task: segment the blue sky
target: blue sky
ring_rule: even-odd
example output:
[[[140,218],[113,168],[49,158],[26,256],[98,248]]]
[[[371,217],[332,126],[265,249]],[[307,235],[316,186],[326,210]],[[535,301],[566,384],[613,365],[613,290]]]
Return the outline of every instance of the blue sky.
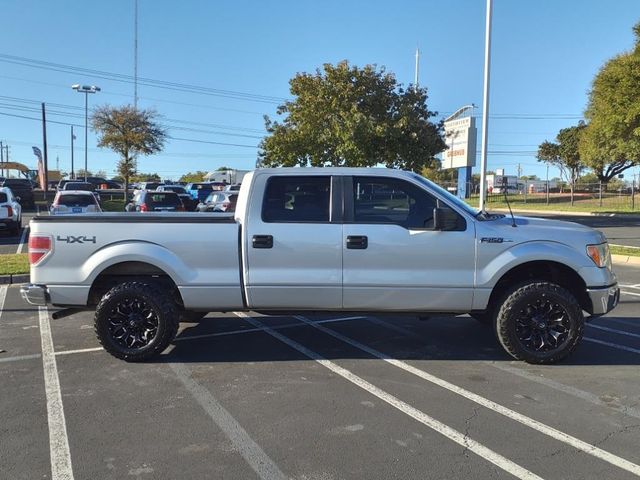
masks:
[[[164,116],[171,136],[190,140],[170,140],[162,154],[139,159],[139,170],[176,178],[186,171],[214,169],[222,165],[245,169],[254,167],[259,141],[264,132],[263,114],[274,115],[277,104],[263,97],[287,98],[289,79],[298,72],[311,71],[326,62],[334,63],[346,59],[359,66],[370,63],[386,66],[405,85],[413,81],[415,47],[422,50],[420,84],[429,88],[429,108],[445,114],[467,103],[482,104],[485,0],[417,1],[253,1],[139,0],[139,77],[252,94],[248,96],[191,93],[139,85],[140,107],[154,107]],[[584,110],[591,79],[605,60],[633,46],[631,27],[640,19],[640,1],[550,0],[526,1],[494,0],[491,99],[489,133],[489,168],[515,173],[519,162],[525,174],[545,175],[545,169],[534,158],[538,143],[553,139],[559,129],[577,123]],[[4,0],[0,33],[0,54],[122,74],[133,75],[133,0],[98,2],[27,0]],[[133,85],[90,75],[35,68],[0,59],[0,139],[9,144],[11,159],[35,166],[31,145],[42,145],[41,123],[14,116],[38,117],[39,101],[48,102],[51,121],[83,125],[83,97],[69,88],[74,83],[99,85],[103,91],[89,98],[91,104],[121,104],[133,102]],[[69,125],[48,123],[50,169],[54,168],[57,156],[62,170],[70,170]],[[116,155],[107,150],[97,149],[95,135],[89,134],[89,169],[115,174]],[[83,130],[77,126],[76,169],[84,157]]]

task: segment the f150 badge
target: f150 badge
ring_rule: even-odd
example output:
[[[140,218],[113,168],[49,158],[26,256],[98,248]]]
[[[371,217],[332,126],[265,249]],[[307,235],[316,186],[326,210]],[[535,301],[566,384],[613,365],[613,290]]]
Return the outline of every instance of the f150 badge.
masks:
[[[91,237],[83,236],[72,236],[70,235],[65,237],[59,236],[56,237],[56,241],[63,242],[70,244],[78,243],[81,244],[90,242],[96,244],[96,236]]]
[[[514,241],[509,239],[505,239],[502,237],[482,237],[480,241],[482,242],[480,243],[505,243],[512,242]]]

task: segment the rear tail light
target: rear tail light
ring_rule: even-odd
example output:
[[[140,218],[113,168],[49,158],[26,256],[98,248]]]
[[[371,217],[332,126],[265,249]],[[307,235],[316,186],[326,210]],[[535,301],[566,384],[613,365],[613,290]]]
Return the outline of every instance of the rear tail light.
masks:
[[[180,206],[176,206],[175,210],[178,211],[185,211],[185,209],[183,205],[178,205]]]
[[[7,215],[8,217],[12,217],[13,215],[13,208],[10,206],[5,207],[7,208]]]
[[[35,266],[45,258],[52,250],[52,236],[34,234],[29,237],[28,247],[29,245],[29,262],[31,266]]]
[[[230,202],[224,202],[221,204],[221,208],[224,212],[225,211],[229,208],[230,204]]]
[[[144,212],[148,212],[148,205],[147,207],[146,203],[144,203],[140,205],[139,211]]]

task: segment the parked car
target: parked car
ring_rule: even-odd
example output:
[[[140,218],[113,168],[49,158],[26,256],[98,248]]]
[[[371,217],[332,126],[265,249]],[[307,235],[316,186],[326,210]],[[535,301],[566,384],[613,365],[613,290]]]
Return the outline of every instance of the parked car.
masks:
[[[102,211],[100,206],[93,192],[85,190],[63,190],[57,192],[53,202],[50,208],[50,215],[80,214],[87,213],[97,213]]]
[[[156,191],[161,192],[170,191],[175,193],[179,196],[182,201],[184,206],[187,211],[194,211],[197,205],[197,203],[186,190],[184,186],[178,185],[161,185],[157,187]]]
[[[238,197],[238,192],[221,191],[223,192],[213,192],[202,202],[197,205],[196,210],[200,212],[234,212]]]
[[[262,314],[309,311],[380,312],[417,315],[466,313],[493,328],[498,342],[511,357],[536,364],[556,363],[571,354],[581,342],[585,329],[584,312],[599,317],[616,307],[621,293],[612,267],[607,238],[600,232],[579,224],[554,220],[509,216],[479,211],[416,173],[387,169],[351,168],[263,168],[245,175],[235,214],[199,215],[110,215],[83,218],[82,225],[64,218],[36,218],[30,222],[30,283],[21,287],[21,294],[33,305],[51,304],[69,309],[56,312],[58,318],[95,307],[95,329],[101,345],[113,356],[129,361],[144,361],[160,353],[173,341],[183,314],[214,311],[257,311]],[[82,246],[68,242],[69,235],[82,235]],[[180,200],[174,192],[147,192],[147,195],[172,195],[176,203]],[[366,191],[377,191],[375,199],[357,196]]]
[[[219,191],[223,190],[225,184],[221,183],[196,182],[187,184],[186,189],[193,199],[198,202],[203,202],[212,191]]]
[[[19,202],[19,198],[15,196],[10,188],[6,187],[0,187],[0,229],[6,229],[11,234],[16,235],[20,232],[22,225],[22,208]]]
[[[11,178],[5,178],[0,185],[2,187],[6,187],[10,188],[15,196],[20,198],[19,203],[23,206],[29,208],[35,207],[33,188],[31,181],[27,179]]]
[[[163,192],[142,190],[136,193],[132,201],[126,205],[125,210],[129,212],[168,212],[185,211],[184,206],[178,194],[171,192]]]

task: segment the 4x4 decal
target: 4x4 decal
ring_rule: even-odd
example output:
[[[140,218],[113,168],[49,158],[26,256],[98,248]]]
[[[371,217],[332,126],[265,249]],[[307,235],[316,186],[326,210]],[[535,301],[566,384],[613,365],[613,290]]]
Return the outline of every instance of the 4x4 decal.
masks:
[[[72,236],[70,235],[66,237],[57,236],[55,241],[65,242],[71,244],[77,243],[81,244],[90,242],[96,244],[96,236],[91,237],[83,236]]]

